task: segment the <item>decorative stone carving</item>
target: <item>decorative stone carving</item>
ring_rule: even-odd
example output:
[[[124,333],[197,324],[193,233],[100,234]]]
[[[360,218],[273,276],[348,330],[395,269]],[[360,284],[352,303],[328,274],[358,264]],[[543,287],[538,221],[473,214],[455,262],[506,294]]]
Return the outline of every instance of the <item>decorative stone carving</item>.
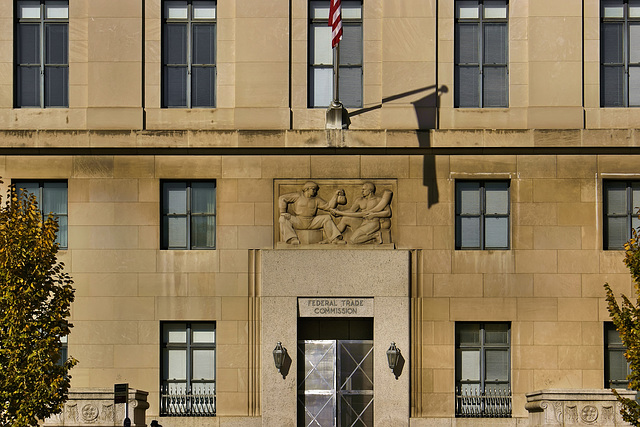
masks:
[[[93,422],[98,418],[98,413],[99,413],[98,409],[95,405],[91,403],[88,403],[82,406],[82,417],[83,421],[92,423]]]
[[[566,406],[565,409],[565,421],[569,423],[577,423],[578,421],[578,416],[577,407],[574,405],[570,406]]]
[[[595,406],[591,405],[585,405],[582,409],[580,413],[580,417],[583,422],[591,424],[596,422],[597,419],[599,414],[598,410]]]
[[[292,246],[329,243],[358,245],[391,243],[391,238],[393,186],[388,181],[377,184],[371,181],[339,180],[328,181],[319,185],[314,181],[301,182],[297,180],[276,180],[276,190],[279,195],[277,200],[279,232],[279,245]],[[318,195],[320,190],[330,197],[328,202]],[[349,207],[339,208],[338,205],[346,205],[351,202]],[[301,187],[302,191],[290,191]]]

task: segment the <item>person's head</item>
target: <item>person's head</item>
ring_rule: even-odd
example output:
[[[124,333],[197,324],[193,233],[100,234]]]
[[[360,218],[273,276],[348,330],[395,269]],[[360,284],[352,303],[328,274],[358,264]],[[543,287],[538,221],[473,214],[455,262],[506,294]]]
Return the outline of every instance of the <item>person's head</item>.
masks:
[[[362,187],[362,193],[365,197],[369,195],[370,194],[375,194],[376,189],[375,185],[371,182],[365,182]]]
[[[309,181],[303,185],[302,193],[303,191],[304,196],[308,198],[316,196],[318,191],[318,186],[315,182]]]

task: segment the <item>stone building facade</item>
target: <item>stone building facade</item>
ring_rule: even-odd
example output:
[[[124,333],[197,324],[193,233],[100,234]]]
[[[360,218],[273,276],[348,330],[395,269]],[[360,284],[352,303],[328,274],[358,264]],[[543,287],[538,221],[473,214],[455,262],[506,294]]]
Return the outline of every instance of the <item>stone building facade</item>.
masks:
[[[146,424],[156,418],[163,426],[269,426],[332,425],[421,426],[527,425],[526,394],[542,390],[601,390],[621,379],[620,348],[608,324],[603,285],[607,281],[617,293],[631,294],[633,287],[619,248],[630,232],[640,176],[640,116],[635,103],[634,6],[631,1],[565,0],[458,1],[450,0],[344,0],[343,69],[349,129],[325,130],[327,77],[326,1],[293,0],[179,1],[141,0],[0,1],[0,174],[5,182],[30,188],[66,222],[60,256],[77,287],[67,352],[80,361],[71,373],[73,390],[108,388],[119,382],[147,392]],[[385,354],[394,341],[402,363],[391,372]],[[287,350],[284,367],[276,369],[272,352],[278,341]],[[584,420],[596,425],[603,417],[587,410]],[[294,237],[282,231],[289,220]]]

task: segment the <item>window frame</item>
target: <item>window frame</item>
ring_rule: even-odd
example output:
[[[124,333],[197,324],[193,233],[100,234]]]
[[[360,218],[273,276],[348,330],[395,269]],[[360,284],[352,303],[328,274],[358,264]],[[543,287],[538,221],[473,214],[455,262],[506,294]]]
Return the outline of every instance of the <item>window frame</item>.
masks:
[[[455,184],[455,248],[457,250],[511,250],[511,191],[510,180],[456,180]],[[507,213],[503,214],[493,213],[486,214],[486,183],[502,183],[506,184],[507,208]],[[485,223],[487,218],[507,218],[506,238],[507,244],[505,247],[487,247],[485,230],[486,228]],[[462,213],[460,203],[458,203],[459,195],[459,185],[462,183],[478,183],[479,187],[479,214]],[[475,218],[476,216],[479,220],[479,247],[462,246],[463,238],[463,231],[460,222],[462,218]]]
[[[511,393],[511,384],[512,380],[511,369],[511,322],[455,322],[455,392],[457,397],[463,384],[478,384],[478,389],[483,397],[487,391],[487,387],[492,384],[497,385],[506,385],[510,397]],[[486,351],[506,351],[507,355],[506,380],[500,380],[488,381],[486,377]],[[462,378],[462,354],[463,350],[477,350],[479,353],[478,361],[479,365],[479,378],[477,382]],[[487,325],[501,325],[506,326],[507,343],[486,343],[486,329]],[[478,343],[462,343],[460,339],[460,333],[463,326],[478,325],[479,331],[479,339]],[[481,415],[476,414],[472,415],[465,415],[459,406],[456,397],[456,417],[465,417],[472,416],[476,417],[485,415],[488,416],[489,409],[485,406],[481,411]],[[508,417],[513,416],[510,407]]]
[[[15,16],[14,33],[15,40],[14,47],[14,58],[15,62],[14,69],[14,102],[15,108],[69,108],[69,0],[15,0],[14,5]],[[54,63],[47,62],[46,46],[48,45],[48,38],[46,29],[50,26],[61,26],[66,25],[66,46],[62,46],[66,62]],[[20,52],[21,42],[20,31],[21,25],[32,26],[38,24],[38,52],[37,56],[38,62],[20,62],[21,56]],[[24,101],[21,95],[21,70],[27,68],[37,68],[39,72],[38,82],[39,86],[38,95],[40,105],[24,105]],[[48,69],[54,68],[66,69],[66,74],[63,78],[63,86],[62,101],[59,105],[48,102],[47,88],[56,84],[52,82],[47,84]],[[66,3],[67,18],[47,18],[47,4],[51,5],[53,3]],[[40,12],[39,18],[21,18],[21,4],[39,2]]]
[[[200,108],[209,109],[216,108],[217,102],[217,41],[217,19],[218,15],[217,0],[183,0],[187,7],[187,18],[171,18],[167,16],[167,4],[173,0],[162,0],[161,5],[162,26],[161,31],[161,108],[185,108],[189,109]],[[168,59],[165,50],[169,48],[165,39],[167,35],[167,27],[173,24],[186,24],[186,63],[167,63]],[[213,26],[213,63],[194,63],[194,38],[193,34],[194,28],[203,25]],[[194,86],[193,69],[212,69],[213,79],[211,86],[213,92],[211,104],[203,105],[194,105],[194,94],[199,90]],[[185,97],[184,105],[173,104],[169,102],[169,83],[166,75],[167,69],[186,68],[186,81],[184,81]],[[213,18],[194,18],[193,5],[200,2],[213,2],[215,11]]]
[[[609,247],[609,218],[626,218],[626,227],[627,237],[625,242],[629,240],[632,236],[633,224],[633,219],[638,217],[638,209],[633,207],[633,187],[635,184],[640,191],[640,180],[603,180],[603,226],[603,250],[624,250],[624,246],[616,247]],[[613,183],[625,183],[626,199],[626,213],[619,213],[609,214],[608,211],[609,203],[608,190]]]
[[[18,184],[25,183],[38,184],[38,194],[36,195],[38,203],[38,208],[41,213],[42,221],[44,222],[49,214],[44,212],[43,206],[44,204],[44,190],[45,184],[52,183],[65,184],[67,202],[66,205],[66,213],[58,213],[50,212],[56,219],[62,217],[66,218],[66,227],[64,238],[66,245],[62,245],[59,240],[59,236],[62,230],[59,227],[55,242],[59,244],[59,250],[65,250],[69,249],[68,232],[69,223],[68,219],[69,215],[68,182],[67,180],[44,180],[22,179],[12,179],[11,183],[15,188],[17,193],[22,189]]]
[[[160,245],[160,250],[216,250],[217,236],[217,185],[216,180],[161,180],[160,185],[160,216],[161,220]],[[214,192],[214,207],[213,213],[198,213],[194,214],[192,211],[192,183],[207,183],[211,184]],[[192,233],[192,219],[194,216],[207,217],[213,217],[213,231],[214,235],[213,240],[213,246],[205,247],[193,246],[192,243],[193,238]],[[173,183],[184,183],[186,190],[186,213],[165,213],[165,184],[170,184]],[[169,218],[174,217],[186,217],[186,245],[183,247],[169,245],[169,232],[168,223],[165,230],[165,217]],[[168,244],[165,245],[165,239]]]
[[[635,23],[640,27],[640,15],[636,17],[629,17],[629,13],[628,0],[622,0],[623,17],[605,17],[604,9],[606,3],[614,3],[618,0],[601,0],[599,5],[600,23],[599,27],[600,35],[600,104],[601,108],[623,108],[636,107],[640,106],[640,87],[638,91],[638,103],[631,105],[630,100],[631,95],[630,86],[630,68],[636,68],[640,74],[640,55],[638,62],[631,62],[630,58],[631,52],[630,26]],[[622,24],[622,62],[605,62],[604,54],[609,49],[605,49],[604,28],[606,24]],[[618,95],[622,98],[622,104],[606,104],[605,94],[612,92],[611,88],[606,87],[605,82],[605,68],[622,68],[622,93]]]
[[[194,392],[193,386],[199,383],[206,384],[213,384],[213,389],[214,409],[213,413],[207,413],[206,416],[216,416],[217,376],[217,326],[216,321],[160,321],[160,328],[160,416],[169,416],[173,415],[188,416],[203,416],[203,414],[192,410],[196,403],[192,403],[191,407],[183,401],[178,411],[185,411],[177,414],[165,410],[165,406],[162,401],[164,395],[171,395],[168,391],[170,384],[185,384],[185,395],[192,396],[196,400],[200,394],[196,391]],[[197,380],[193,378],[193,350],[213,350],[213,378]],[[186,358],[185,363],[185,381],[180,381],[173,379],[165,378],[165,362],[168,357],[164,355],[171,349],[176,350],[184,350]],[[212,343],[193,343],[193,325],[211,325],[213,329],[214,338]],[[165,327],[169,325],[184,325],[186,338],[184,343],[173,343],[165,341]]]
[[[623,357],[627,349],[623,342],[610,342],[608,338],[610,332],[614,332],[618,333],[613,322],[604,322],[603,326],[604,338],[604,388],[628,389],[629,380],[625,378],[624,380],[620,379],[611,379],[610,363],[611,357],[611,353],[622,353]],[[627,375],[631,375],[631,371],[629,363],[627,361]],[[612,387],[613,384],[621,385],[620,386]]]
[[[315,26],[325,26],[330,28],[328,24],[328,18],[317,18],[312,16],[313,10],[312,4],[321,4],[326,3],[328,10],[330,1],[328,0],[310,0],[307,2],[308,10],[308,41],[307,45],[308,57],[307,87],[308,93],[307,100],[308,108],[316,109],[329,107],[330,102],[326,105],[314,105],[315,81],[313,76],[316,69],[328,69],[333,70],[333,53],[331,57],[331,63],[327,64],[321,63],[315,63],[315,49],[313,45],[314,37],[312,34]],[[339,71],[346,69],[359,69],[361,74],[360,83],[360,103],[352,105],[344,102],[344,106],[348,108],[361,108],[364,104],[364,21],[363,17],[364,9],[364,2],[361,0],[353,0],[349,1],[343,0],[342,4],[344,9],[345,3],[359,3],[360,13],[360,18],[349,18],[342,14],[343,38],[339,45],[342,49],[347,31],[346,27],[359,27],[361,36],[360,55],[360,63],[343,63],[341,54],[339,65]],[[332,99],[332,91],[328,96]]]
[[[509,102],[509,1],[505,0],[505,18],[488,18],[484,16],[484,3],[492,0],[477,0],[478,14],[478,18],[462,18],[458,16],[458,8],[459,0],[455,0],[454,3],[455,22],[454,20],[454,108],[509,108]],[[506,33],[504,49],[505,63],[492,63],[486,62],[485,47],[485,25],[504,24],[506,28]],[[496,105],[485,105],[485,93],[484,68],[504,68],[505,72],[505,100],[504,104]],[[478,27],[477,40],[478,45],[477,58],[478,62],[461,62],[459,58],[459,43],[458,30],[462,25],[467,26],[475,23]],[[459,84],[460,78],[457,71],[464,68],[478,68],[478,105],[461,105],[466,103],[461,101],[461,85]]]

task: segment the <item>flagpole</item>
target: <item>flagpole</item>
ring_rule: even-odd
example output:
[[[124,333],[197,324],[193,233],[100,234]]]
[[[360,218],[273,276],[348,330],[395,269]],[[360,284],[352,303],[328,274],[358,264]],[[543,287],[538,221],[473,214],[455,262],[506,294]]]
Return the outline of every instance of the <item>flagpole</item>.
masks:
[[[339,54],[340,44],[337,44],[333,49],[333,97],[332,106],[335,107],[342,107],[342,106],[339,100]]]
[[[333,98],[329,107],[326,113],[326,129],[342,129],[347,128],[347,120],[345,120],[345,111],[339,97],[339,61],[340,53],[339,44],[343,34],[342,25],[341,0],[330,0],[329,21],[328,23],[331,28],[331,40],[333,51]]]

